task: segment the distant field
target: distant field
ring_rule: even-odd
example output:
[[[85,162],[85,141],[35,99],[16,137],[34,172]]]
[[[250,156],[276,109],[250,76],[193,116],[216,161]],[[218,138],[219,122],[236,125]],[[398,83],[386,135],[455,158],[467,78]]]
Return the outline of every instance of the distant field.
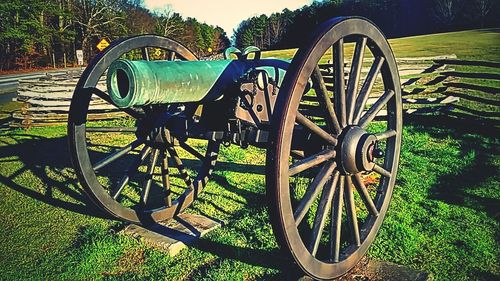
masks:
[[[170,257],[133,239],[116,235],[123,223],[103,218],[82,196],[69,161],[65,127],[34,128],[27,131],[2,129],[0,135],[0,280],[242,280],[291,280],[290,271],[277,249],[265,206],[264,151],[254,148],[243,150],[234,146],[223,149],[214,177],[190,212],[205,214],[224,221],[226,225],[208,235],[197,245],[182,251],[177,257]],[[498,280],[500,276],[498,239],[500,203],[500,144],[498,127],[487,127],[499,123],[500,95],[461,91],[460,113],[468,113],[460,120],[449,117],[405,120],[405,126],[400,168],[393,199],[385,223],[367,256],[431,272],[437,280]],[[500,61],[500,29],[420,36],[390,40],[397,57],[416,57],[455,54],[462,59]],[[497,81],[466,78],[463,82],[500,88]],[[266,51],[265,56],[291,58],[296,50]],[[14,108],[12,103],[0,107],[2,118]],[[468,67],[460,67],[458,71],[479,71]]]
[[[500,61],[500,29],[486,29],[480,30],[466,31],[418,36],[394,39],[389,40],[396,57],[423,57],[445,55],[456,54],[458,58],[463,59],[483,60]],[[289,58],[293,57],[297,49],[288,49],[286,50],[268,51],[263,53],[263,57]]]

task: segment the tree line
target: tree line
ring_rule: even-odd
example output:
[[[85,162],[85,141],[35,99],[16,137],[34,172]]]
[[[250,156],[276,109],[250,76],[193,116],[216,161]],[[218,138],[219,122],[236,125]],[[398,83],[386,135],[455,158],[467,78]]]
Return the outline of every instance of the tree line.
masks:
[[[193,18],[185,18],[170,10],[166,10],[161,13],[153,13],[142,6],[141,0],[9,0],[0,2],[0,70],[32,68],[76,63],[76,50],[82,49],[84,53],[84,60],[89,61],[98,51],[95,45],[103,38],[110,40],[129,35],[144,34],[157,34],[167,36],[178,40],[199,56],[207,55],[213,52],[219,52],[229,46],[230,42],[225,32],[222,28],[201,23]]]
[[[337,16],[357,15],[369,18],[381,28],[388,37],[398,37],[447,31],[500,26],[500,0],[494,0],[347,0],[325,0],[321,2],[316,1],[309,5],[293,11],[285,9],[280,13],[275,13],[269,16],[263,15],[252,17],[241,22],[234,32],[234,41],[237,47],[241,48],[251,45],[264,49],[274,49],[298,47],[318,25],[331,18]]]

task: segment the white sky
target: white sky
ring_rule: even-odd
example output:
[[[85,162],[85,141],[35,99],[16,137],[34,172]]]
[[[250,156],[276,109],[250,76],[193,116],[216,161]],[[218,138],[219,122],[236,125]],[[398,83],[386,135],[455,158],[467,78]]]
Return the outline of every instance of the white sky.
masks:
[[[231,38],[233,31],[241,21],[250,17],[257,15],[265,14],[269,15],[273,13],[282,11],[285,8],[292,10],[311,4],[314,0],[214,0],[210,1],[198,0],[144,0],[145,7],[154,11],[161,11],[169,8],[185,17],[191,17],[196,18],[199,22],[204,22],[210,25],[217,25],[223,28]]]

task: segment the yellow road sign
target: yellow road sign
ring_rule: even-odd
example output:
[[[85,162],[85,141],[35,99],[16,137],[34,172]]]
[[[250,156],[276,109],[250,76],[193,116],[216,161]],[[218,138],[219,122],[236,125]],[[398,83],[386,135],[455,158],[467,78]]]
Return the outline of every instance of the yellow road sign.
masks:
[[[110,44],[107,40],[103,38],[97,45],[96,47],[100,50],[98,51],[103,51],[104,49],[110,45]]]

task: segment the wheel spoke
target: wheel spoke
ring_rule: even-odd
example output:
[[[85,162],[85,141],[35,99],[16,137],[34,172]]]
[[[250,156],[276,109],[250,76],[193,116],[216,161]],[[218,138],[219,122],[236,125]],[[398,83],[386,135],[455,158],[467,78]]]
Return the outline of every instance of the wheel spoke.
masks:
[[[201,160],[205,159],[205,156],[204,156],[199,152],[192,147],[187,144],[188,143],[183,142],[179,142],[179,145],[185,150],[197,158]]]
[[[313,133],[314,133],[330,144],[332,145],[336,145],[337,143],[337,139],[332,136],[325,131],[320,127],[300,113],[297,113],[296,121],[300,124],[308,129]]]
[[[336,153],[335,150],[325,150],[318,153],[308,157],[300,160],[292,164],[289,169],[289,176],[293,176],[312,167],[316,166],[335,157]]]
[[[310,242],[308,249],[314,257],[316,255],[323,231],[326,220],[328,216],[330,210],[333,197],[338,180],[339,176],[339,172],[335,172],[333,177],[327,184],[327,188],[323,189],[320,201],[317,209],[313,226],[313,229],[311,233]]]
[[[116,151],[110,155],[96,163],[92,168],[96,171],[113,162],[122,157],[143,143],[142,142],[141,140],[137,139],[131,143],[117,151]]]
[[[134,133],[138,130],[137,129],[136,127],[86,127],[86,132],[114,132],[121,133],[119,132],[126,133],[124,132]]]
[[[346,176],[345,181],[345,190],[344,194],[345,198],[347,217],[350,227],[353,243],[355,245],[358,247],[361,245],[360,238],[359,228],[358,223],[354,199],[352,187],[352,181],[350,176]]]
[[[340,125],[343,129],[347,124],[346,115],[346,105],[344,68],[344,49],[343,51],[344,40],[340,39],[339,41],[335,43],[333,47],[334,51],[334,69],[335,83],[334,85],[336,105],[336,112],[339,119]]]
[[[127,170],[125,174],[120,181],[117,187],[110,193],[112,197],[116,200],[119,196],[125,187],[128,183],[133,174],[135,174],[140,166],[144,161],[151,151],[151,149],[149,146],[145,146],[132,164]]]
[[[176,58],[176,53],[174,51],[170,51],[169,55],[169,59],[167,60],[171,61],[174,61]]]
[[[356,100],[355,111],[353,123],[356,124],[359,120],[368,100],[370,94],[377,77],[383,64],[385,60],[383,57],[376,57],[374,62],[371,67],[367,76],[360,91],[359,95]]]
[[[313,181],[308,188],[305,194],[299,203],[294,213],[294,218],[297,226],[298,226],[306,214],[319,193],[323,188],[327,180],[328,180],[336,166],[335,162],[331,162],[324,165]]]
[[[396,93],[392,90],[387,90],[372,106],[365,114],[360,120],[359,125],[360,127],[364,128],[375,118],[378,113],[388,102],[394,95]]]
[[[153,179],[153,175],[156,164],[158,159],[159,151],[158,149],[154,149],[151,155],[151,160],[149,166],[148,164],[147,173],[147,177],[144,183],[141,196],[141,202],[145,207],[148,201],[150,190]]]
[[[161,153],[161,167],[162,181],[163,187],[166,193],[165,203],[167,207],[171,206],[172,204],[172,199],[170,186],[170,182],[168,166],[168,159],[167,154],[165,150],[164,149]]]
[[[69,139],[73,154],[75,169],[78,173],[89,175],[81,178],[82,184],[86,186],[86,190],[105,211],[112,216],[133,223],[140,223],[145,217],[150,223],[168,220],[191,205],[197,198],[212,172],[217,158],[220,142],[216,141],[208,141],[208,147],[197,143],[187,142],[194,150],[185,147],[186,151],[175,143],[175,149],[182,159],[177,156],[173,148],[171,152],[175,157],[171,157],[166,147],[171,143],[153,144],[154,140],[150,143],[147,139],[154,137],[154,128],[141,129],[139,125],[146,123],[165,107],[159,106],[140,106],[128,108],[120,108],[113,97],[109,95],[105,84],[106,72],[115,61],[132,52],[135,60],[145,62],[157,59],[191,61],[199,60],[192,51],[173,40],[152,35],[143,35],[118,41],[94,61],[79,81],[78,86],[73,96],[71,110],[68,115]],[[91,122],[100,112],[106,116],[121,117],[123,122],[110,122],[119,124],[95,124]],[[110,138],[120,133],[128,139],[121,142],[95,142],[94,138],[102,134],[108,134]],[[200,160],[200,154],[207,156]],[[169,199],[169,189],[173,191]],[[307,136],[313,135],[307,131]],[[189,159],[184,161],[184,155]]]
[[[303,159],[305,156],[304,152],[299,150],[291,150],[291,152],[290,152],[292,157],[299,159]]]
[[[352,125],[355,106],[356,96],[357,95],[359,82],[364,55],[364,51],[366,46],[367,41],[367,37],[362,37],[361,40],[356,43],[355,51],[354,52],[353,57],[347,90],[346,99],[347,97],[347,112],[348,118],[347,122]]]
[[[116,106],[111,99],[108,94],[94,87],[90,87],[88,88],[84,88],[87,89],[94,94],[108,103],[116,107]],[[144,115],[141,113],[131,108],[118,108],[121,110],[136,119],[143,119]]]
[[[167,150],[174,162],[176,167],[178,170],[182,178],[186,184],[190,189],[194,189],[193,183],[183,163],[172,144],[167,145]]]
[[[334,200],[334,204],[331,211],[331,220],[330,243],[330,259],[334,262],[339,262],[340,250],[341,234],[342,214],[343,202],[344,176],[341,176],[339,180],[338,189],[335,193],[336,193]]]
[[[370,195],[359,174],[355,174],[353,177],[353,182],[355,187],[357,191],[364,203],[368,211],[374,216],[378,216],[380,214],[379,213]]]
[[[333,104],[329,96],[328,91],[324,82],[324,80],[320,70],[318,66],[316,66],[313,72],[312,76],[313,84],[315,87],[315,91],[321,105],[326,111],[326,115],[327,115],[325,119],[327,123],[334,132],[338,135],[341,131],[340,127],[339,122],[334,109]]]
[[[382,167],[376,164],[375,164],[373,168],[373,172],[374,171],[378,173],[383,176],[390,178],[391,177],[391,173]]]
[[[142,50],[141,51],[143,60],[149,61],[150,59],[149,52],[147,48],[148,47],[144,47],[140,49]]]
[[[389,130],[384,132],[375,134],[375,138],[376,137],[378,141],[384,140],[395,136],[397,135],[397,132],[394,130]]]

